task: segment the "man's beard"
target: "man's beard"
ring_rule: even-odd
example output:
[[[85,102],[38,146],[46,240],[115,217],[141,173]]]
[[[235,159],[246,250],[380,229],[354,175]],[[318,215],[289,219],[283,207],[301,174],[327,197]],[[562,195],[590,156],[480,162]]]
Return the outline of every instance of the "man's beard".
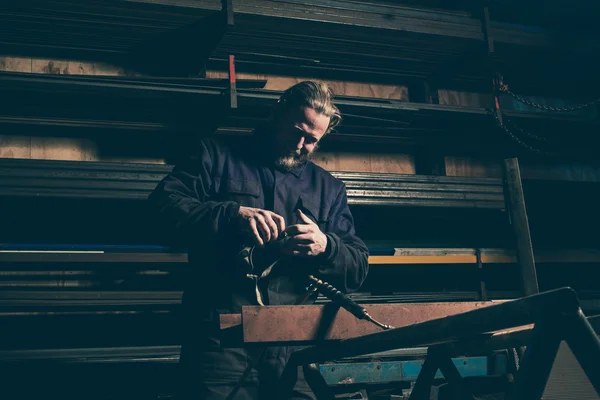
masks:
[[[311,153],[307,153],[300,150],[292,152],[287,155],[279,157],[276,161],[276,165],[288,171],[292,170],[309,160],[316,149],[316,146]]]

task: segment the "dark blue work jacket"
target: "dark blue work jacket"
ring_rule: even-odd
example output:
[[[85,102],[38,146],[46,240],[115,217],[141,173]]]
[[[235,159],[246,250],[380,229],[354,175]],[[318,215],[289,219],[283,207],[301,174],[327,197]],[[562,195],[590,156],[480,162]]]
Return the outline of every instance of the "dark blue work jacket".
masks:
[[[281,170],[260,158],[265,138],[256,134],[247,141],[239,141],[236,146],[212,139],[204,139],[201,143],[198,155],[175,167],[171,173],[163,179],[149,197],[151,206],[162,225],[176,242],[187,247],[193,271],[185,289],[184,303],[193,304],[194,309],[202,308],[223,313],[240,313],[242,305],[256,304],[255,288],[238,260],[239,249],[248,244],[248,238],[241,233],[236,218],[240,205],[270,210],[282,216],[287,226],[299,223],[296,209],[301,208],[328,237],[327,252],[312,258],[288,257],[281,268],[268,279],[268,304],[294,304],[305,295],[308,284],[307,276],[312,273],[346,293],[358,290],[366,277],[368,270],[368,250],[363,241],[356,236],[352,216],[348,207],[346,189],[344,183],[310,161],[291,171]]]

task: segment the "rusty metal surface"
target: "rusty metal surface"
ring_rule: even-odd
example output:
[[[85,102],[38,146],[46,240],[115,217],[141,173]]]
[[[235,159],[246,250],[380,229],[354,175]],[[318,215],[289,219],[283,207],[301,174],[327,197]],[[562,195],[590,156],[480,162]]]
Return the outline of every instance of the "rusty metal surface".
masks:
[[[300,365],[307,362],[318,362],[371,353],[385,351],[392,349],[435,345],[468,338],[533,323],[537,315],[571,315],[580,311],[576,292],[570,288],[566,287],[518,299],[505,302],[477,308],[454,315],[448,315],[393,329],[341,340],[337,343],[327,346],[320,346],[308,348],[295,352],[292,361]]]
[[[222,314],[219,316],[220,320],[220,329],[226,329],[237,326],[241,325],[242,319],[241,314]]]
[[[242,309],[241,320],[243,327],[243,339],[245,343],[292,342],[301,342],[308,343],[320,340],[335,340],[351,338],[381,331],[381,329],[369,322],[358,320],[350,313],[330,303],[323,305],[297,306],[247,306]],[[476,309],[499,303],[495,301],[483,302],[423,303],[399,304],[370,304],[366,306],[369,313],[376,319],[396,327],[401,327],[429,320]],[[231,327],[222,321],[222,328]]]

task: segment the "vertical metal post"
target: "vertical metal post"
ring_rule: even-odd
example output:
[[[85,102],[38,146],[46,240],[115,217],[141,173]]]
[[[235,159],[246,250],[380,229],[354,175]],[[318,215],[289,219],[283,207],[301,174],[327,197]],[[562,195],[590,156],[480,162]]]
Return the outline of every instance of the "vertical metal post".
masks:
[[[480,283],[480,300],[485,301],[489,300],[488,299],[486,287],[484,274],[483,271],[483,265],[481,255],[481,249],[477,248],[476,249],[476,257],[478,272]]]
[[[233,26],[234,24],[234,18],[232,0],[222,0],[222,11],[225,15],[226,21],[227,26]]]
[[[237,108],[237,95],[236,83],[235,60],[235,55],[229,55],[229,92],[230,108],[234,109]]]
[[[505,196],[507,200],[512,225],[513,225],[516,238],[517,252],[517,259],[521,270],[522,280],[522,287],[525,295],[530,295],[539,292],[538,282],[536,273],[528,221],[523,194],[522,185],[518,161],[516,158],[504,160],[503,170],[505,181]],[[498,88],[502,78],[492,66],[492,56],[494,52],[494,42],[493,37],[490,32],[490,20],[488,7],[484,7],[482,18],[482,29],[487,45],[488,64],[493,77],[493,91],[495,107],[495,113],[498,120],[502,125],[503,119],[498,92]]]
[[[482,21],[482,28],[484,39],[487,45],[488,50],[489,54],[494,52],[494,43],[493,38],[489,31],[490,23],[489,11],[489,7],[485,6],[483,8],[483,13],[481,17]]]
[[[503,168],[505,185],[505,191],[510,219],[513,226],[516,240],[517,260],[520,268],[522,279],[522,287],[525,295],[531,295],[539,292],[539,289],[528,221],[518,160],[517,158],[513,158],[504,160]]]

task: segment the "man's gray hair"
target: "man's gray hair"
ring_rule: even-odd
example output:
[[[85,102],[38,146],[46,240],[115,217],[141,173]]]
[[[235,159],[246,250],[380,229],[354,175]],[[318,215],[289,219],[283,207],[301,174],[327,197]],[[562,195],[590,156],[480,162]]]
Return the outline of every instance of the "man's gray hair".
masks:
[[[339,109],[332,103],[333,91],[327,84],[313,81],[303,81],[287,89],[280,98],[276,110],[277,114],[280,115],[288,110],[297,107],[308,107],[312,108],[317,112],[331,118],[326,134],[338,126],[342,119]]]

